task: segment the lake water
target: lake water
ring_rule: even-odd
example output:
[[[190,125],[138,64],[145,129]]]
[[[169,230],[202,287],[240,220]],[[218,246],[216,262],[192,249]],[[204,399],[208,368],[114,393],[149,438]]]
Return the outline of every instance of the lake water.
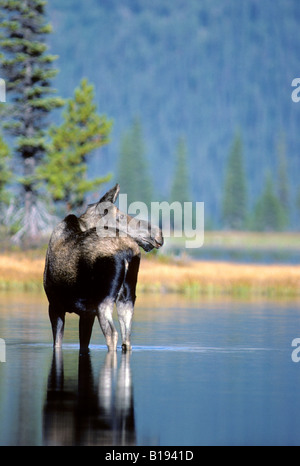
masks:
[[[67,315],[63,350],[53,356],[51,331],[47,313],[47,302],[43,295],[28,294],[22,295],[0,294],[0,338],[5,340],[5,362],[0,362],[0,445],[136,445],[169,446],[224,445],[300,445],[300,364],[292,361],[292,339],[300,337],[300,302],[282,302],[187,299],[174,296],[138,296],[132,335],[133,354],[122,355],[119,347],[117,354],[107,353],[102,334],[95,321],[90,357],[78,357],[78,318],[73,315]]]

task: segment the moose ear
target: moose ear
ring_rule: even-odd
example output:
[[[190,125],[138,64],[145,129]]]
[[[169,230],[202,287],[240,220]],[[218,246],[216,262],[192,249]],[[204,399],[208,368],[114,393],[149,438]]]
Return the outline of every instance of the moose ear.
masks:
[[[109,202],[114,203],[117,199],[120,189],[120,187],[118,183],[113,187],[100,199],[99,203],[105,202]]]

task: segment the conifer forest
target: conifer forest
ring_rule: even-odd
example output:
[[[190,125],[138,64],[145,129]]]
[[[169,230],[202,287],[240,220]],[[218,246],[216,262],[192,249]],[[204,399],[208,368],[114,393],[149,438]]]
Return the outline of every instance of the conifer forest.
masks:
[[[131,200],[187,200],[205,202],[205,229],[271,231],[298,231],[300,211],[300,95],[298,91],[300,71],[299,8],[297,0],[152,0],[63,0],[28,0],[21,3],[1,0],[0,56],[1,60],[0,77],[6,80],[7,101],[1,104],[0,177],[0,198],[5,208],[2,217],[13,233],[21,235],[33,223],[26,213],[36,206],[36,228],[44,228],[53,214],[81,208],[85,201],[96,199],[103,187],[118,181]]]

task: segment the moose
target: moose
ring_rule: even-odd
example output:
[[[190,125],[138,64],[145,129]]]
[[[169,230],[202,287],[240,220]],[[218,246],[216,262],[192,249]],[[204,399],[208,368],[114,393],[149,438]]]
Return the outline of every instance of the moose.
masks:
[[[163,244],[162,230],[144,220],[139,220],[120,211],[115,205],[121,187],[117,184],[100,198],[99,202],[89,205],[84,213],[78,217],[71,213],[53,229],[48,245],[44,273],[44,287],[49,303],[49,315],[52,328],[54,347],[61,347],[63,338],[66,312],[79,314],[79,338],[81,355],[88,352],[93,325],[96,315],[106,340],[108,351],[116,351],[118,335],[112,316],[115,303],[116,304],[122,339],[122,352],[131,351],[130,335],[136,294],[136,287],[141,256],[140,246],[147,252],[154,248],[159,249]]]

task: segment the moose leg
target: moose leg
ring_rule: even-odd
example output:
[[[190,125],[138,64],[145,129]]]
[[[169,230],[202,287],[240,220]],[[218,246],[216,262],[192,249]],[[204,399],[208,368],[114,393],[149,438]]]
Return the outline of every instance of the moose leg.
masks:
[[[80,315],[79,324],[79,330],[80,350],[80,354],[88,353],[88,349],[92,332],[93,324],[94,324],[95,314],[91,312],[85,312]]]
[[[120,324],[121,333],[122,337],[122,348],[123,352],[130,351],[132,349],[130,340],[132,321],[136,296],[135,294],[136,290],[136,286],[140,260],[140,256],[135,256],[132,260],[128,266],[127,272],[123,284],[122,289],[117,301],[117,311]]]
[[[99,305],[97,315],[102,331],[105,337],[107,346],[109,351],[116,351],[117,346],[118,334],[114,324],[112,314],[113,314],[114,302],[111,298],[107,298]]]
[[[49,304],[49,316],[51,323],[52,327],[53,339],[53,346],[56,347],[61,347],[63,338],[64,330],[65,318],[65,314],[64,312],[60,312],[55,309],[53,305]]]
[[[133,303],[129,301],[127,302],[118,301],[117,306],[118,317],[119,319],[122,338],[122,352],[131,351],[132,348],[130,341],[131,330],[133,313],[134,309]]]

